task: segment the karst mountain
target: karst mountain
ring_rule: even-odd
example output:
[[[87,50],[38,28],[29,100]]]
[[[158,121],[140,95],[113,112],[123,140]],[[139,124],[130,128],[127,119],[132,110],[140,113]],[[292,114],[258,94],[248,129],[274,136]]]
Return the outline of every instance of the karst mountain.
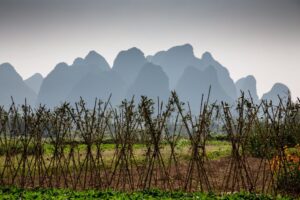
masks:
[[[155,101],[159,100],[163,101],[167,101],[171,91],[175,90],[182,101],[189,102],[192,109],[198,109],[202,98],[207,98],[210,88],[210,102],[219,102],[223,101],[233,104],[243,91],[246,97],[257,103],[261,100],[271,100],[275,103],[279,102],[279,97],[286,99],[290,96],[290,91],[288,87],[282,83],[277,83],[267,92],[260,99],[257,94],[257,88],[255,76],[250,75],[242,78],[235,82],[233,81],[227,68],[221,64],[208,52],[204,52],[200,59],[195,56],[193,48],[189,43],[184,45],[176,46],[166,50],[158,52],[153,55],[146,55],[139,49],[135,47],[126,50],[122,50],[116,57],[111,67],[105,58],[95,51],[91,51],[84,57],[75,58],[72,64],[68,64],[64,62],[58,63],[49,74],[44,77],[37,73],[25,80],[18,74],[12,65],[8,63],[4,63],[0,65],[0,104],[7,107],[14,101],[17,104],[27,103],[33,106],[42,104],[50,108],[53,108],[65,102],[75,103],[81,99],[85,100],[87,105],[93,107],[96,98],[106,101],[109,97],[112,105],[119,105],[122,100],[134,98],[138,101],[141,96],[147,96]]]

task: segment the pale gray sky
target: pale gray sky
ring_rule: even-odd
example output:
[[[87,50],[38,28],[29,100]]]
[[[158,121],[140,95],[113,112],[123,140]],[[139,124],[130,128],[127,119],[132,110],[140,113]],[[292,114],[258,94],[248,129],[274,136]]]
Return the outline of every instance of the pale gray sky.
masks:
[[[135,46],[141,49],[146,55],[178,45],[188,43],[194,46],[195,54],[200,57],[204,51],[210,51],[217,60],[228,68],[234,81],[251,73],[257,79],[259,95],[269,90],[275,82],[283,82],[290,88],[294,96],[300,96],[300,60],[300,0],[176,0],[46,0],[0,0],[0,63],[10,62],[25,79],[36,72],[41,72],[44,76],[51,71],[56,64],[63,61],[70,63],[78,56],[84,57],[90,50],[95,50],[105,57],[111,65],[118,51]]]

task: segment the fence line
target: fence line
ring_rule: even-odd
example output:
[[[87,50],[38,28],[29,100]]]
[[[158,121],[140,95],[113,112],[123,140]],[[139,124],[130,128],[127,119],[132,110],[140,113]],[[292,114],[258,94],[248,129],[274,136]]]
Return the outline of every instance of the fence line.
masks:
[[[293,103],[290,99],[285,102],[280,99],[279,105],[274,105],[270,102],[262,101],[258,106],[242,95],[235,106],[230,106],[223,102],[219,104],[202,99],[199,113],[195,114],[189,109],[189,105],[184,105],[173,91],[166,105],[158,100],[156,104],[146,97],[142,97],[138,105],[132,100],[122,102],[121,106],[115,108],[108,102],[96,100],[93,109],[86,108],[85,102],[81,100],[73,106],[66,103],[50,111],[44,105],[34,109],[27,105],[19,107],[13,103],[9,109],[0,108],[0,185],[12,185],[22,187],[48,187],[82,189],[113,189],[129,191],[157,188],[167,190],[202,191],[225,192],[244,191],[268,193],[276,193],[280,191],[279,178],[290,171],[286,150],[287,146],[291,147],[299,142],[300,136],[300,99]],[[231,146],[231,156],[218,160],[210,160],[207,156],[207,143],[214,128],[213,124],[217,118]],[[179,144],[183,138],[188,141],[187,155],[183,156]],[[275,172],[272,168],[275,156],[278,164]]]

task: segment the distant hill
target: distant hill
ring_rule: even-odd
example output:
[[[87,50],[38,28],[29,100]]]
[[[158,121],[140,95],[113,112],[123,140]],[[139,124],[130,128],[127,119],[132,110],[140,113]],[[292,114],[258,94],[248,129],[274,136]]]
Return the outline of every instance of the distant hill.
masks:
[[[137,48],[134,47],[124,51],[122,51],[119,53],[114,61],[113,68],[112,66],[113,71],[117,72],[123,79],[124,81],[127,85],[128,86],[132,84],[136,78],[139,72],[143,66],[147,61],[145,57],[143,52]]]
[[[156,101],[158,97],[163,101],[167,101],[170,94],[169,87],[169,81],[167,76],[160,66],[152,64],[153,63],[146,63],[142,68],[139,73],[137,77],[133,83],[130,87],[127,93],[126,97],[130,99],[134,96],[138,99],[142,96],[146,96]]]
[[[280,97],[283,101],[283,102],[287,100],[290,94],[290,92],[289,88],[285,85],[281,83],[278,83],[274,84],[270,91],[264,94],[263,95],[261,99],[264,100],[272,101],[274,103],[272,104],[278,105],[280,101],[279,98]]]
[[[170,86],[173,89],[176,85],[180,77],[184,71],[187,66],[191,65],[191,63],[195,62],[196,57],[194,57],[192,45],[186,44],[185,45],[172,47],[166,51],[161,51],[150,57],[147,57],[149,61],[157,65],[161,66],[164,71],[165,71],[169,78]]]
[[[208,98],[209,89],[211,86],[211,91],[209,99],[211,103],[216,101],[220,103],[222,101],[233,103],[234,99],[227,95],[227,94],[223,89],[219,81],[217,76],[217,72],[215,68],[211,66],[207,68],[202,71],[192,66],[186,68],[177,85],[176,90],[180,99],[185,102],[189,102],[192,110],[199,111],[202,95],[204,95],[204,101]]]
[[[30,77],[29,78],[25,80],[25,82],[29,88],[30,87],[37,95],[39,93],[40,87],[42,83],[43,79],[43,76],[41,74],[37,73],[36,73]]]
[[[235,99],[239,96],[238,95],[236,92],[236,90],[234,82],[230,76],[230,74],[227,68],[222,65],[212,57],[212,56],[209,52],[205,52],[202,56],[201,61],[202,61],[202,65],[198,65],[199,70],[200,69],[204,69],[210,66],[213,66],[216,70],[218,79],[223,89],[227,94],[230,98]]]
[[[104,71],[109,71],[110,69],[110,67],[108,63],[104,57],[99,54],[95,51],[90,51],[86,57],[81,61],[83,62],[77,65],[86,66],[88,68],[99,68]],[[74,63],[75,65],[78,63]]]
[[[70,67],[65,63],[59,63],[45,78],[41,86],[37,101],[39,103],[45,104],[50,107],[53,107],[65,101],[77,83],[78,83],[90,72],[97,69],[104,71],[109,71],[110,68],[106,60],[100,55],[94,51],[90,51],[84,59],[80,58],[75,59],[72,65]]]
[[[211,87],[210,101],[235,103],[241,91],[244,91],[247,98],[251,98],[248,93],[249,90],[255,103],[259,103],[259,98],[257,94],[256,81],[255,76],[249,76],[239,79],[235,84],[232,79],[228,70],[222,65],[208,52],[203,53],[202,58],[197,58],[194,54],[193,47],[189,44],[185,44],[172,47],[165,51],[160,51],[152,55],[145,57],[144,53],[139,49],[135,47],[119,52],[114,61],[112,68],[109,65],[105,58],[95,51],[91,51],[83,58],[79,57],[75,59],[71,65],[64,62],[58,63],[50,73],[44,78],[39,74],[35,74],[24,81],[22,78],[9,63],[0,64],[0,105],[8,105],[12,102],[10,98],[12,95],[16,103],[24,103],[25,99],[32,105],[44,104],[52,108],[66,101],[73,103],[78,101],[82,97],[91,108],[94,105],[95,97],[104,101],[112,94],[111,101],[112,105],[117,105],[125,98],[132,98],[134,95],[137,101],[143,94],[155,100],[159,97],[162,101],[167,101],[170,94],[170,90],[176,90],[181,100],[186,102],[189,101],[192,108],[198,111],[202,95],[206,98],[208,94],[209,87]],[[290,91],[284,84],[276,83],[269,92],[265,93],[261,99],[272,100],[275,104],[279,102],[278,95],[287,100]]]
[[[189,44],[184,44],[186,45],[176,46],[171,48],[166,51],[161,51],[157,53],[153,56],[149,56],[147,57],[149,61],[161,66],[166,73],[169,77],[171,90],[175,88],[179,79],[185,70],[188,66],[192,66],[200,70],[203,70],[210,66],[214,67],[216,70],[218,79],[225,92],[233,99],[237,97],[236,90],[234,83],[229,74],[228,70],[216,61],[213,58],[211,54],[207,52],[203,54],[201,59],[194,56],[193,47]]]
[[[240,79],[235,83],[236,85],[236,87],[238,96],[242,93],[240,92],[244,92],[246,98],[250,99],[251,98],[252,98],[254,103],[257,103],[259,100],[258,93],[257,95],[256,81],[255,77],[251,75],[248,76]],[[250,91],[250,95],[249,93]]]
[[[81,96],[84,99],[88,106],[89,107],[93,107],[95,102],[96,98],[104,101],[108,100],[108,99],[111,94],[111,104],[115,105],[119,104],[123,100],[125,93],[125,86],[124,82],[121,78],[116,72],[110,71],[103,71],[99,68],[95,68],[82,78],[72,89],[70,93],[67,98],[67,102],[78,102]]]
[[[6,107],[10,106],[12,102],[11,97],[13,97],[14,103],[17,104],[25,104],[25,98],[28,104],[29,105],[34,105],[36,99],[36,95],[34,91],[30,88],[25,83],[22,78],[16,71],[12,65],[8,63],[4,63],[0,65],[0,99],[1,105],[5,106]]]

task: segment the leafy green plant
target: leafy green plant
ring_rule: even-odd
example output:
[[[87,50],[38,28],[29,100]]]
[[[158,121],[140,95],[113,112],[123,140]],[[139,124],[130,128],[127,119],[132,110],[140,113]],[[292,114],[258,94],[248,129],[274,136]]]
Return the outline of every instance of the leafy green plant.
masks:
[[[288,200],[292,198],[287,197],[283,197],[279,196],[273,197],[269,195],[263,195],[251,193],[243,193],[245,192],[220,195],[218,195],[211,193],[202,193],[198,192],[194,193],[187,193],[179,191],[169,192],[158,190],[150,190],[131,192],[127,193],[110,190],[102,191],[91,190],[81,191],[68,190],[56,189],[36,189],[26,190],[18,188],[12,187],[2,187],[0,190],[0,199],[8,199],[12,200],[16,199],[32,199],[47,200],[53,199],[57,200],[78,199],[108,199],[122,200],[120,199],[129,200],[136,200],[143,199],[147,200],[154,199],[175,199],[190,200],[194,199],[205,200],[238,200],[243,199],[252,200]]]

